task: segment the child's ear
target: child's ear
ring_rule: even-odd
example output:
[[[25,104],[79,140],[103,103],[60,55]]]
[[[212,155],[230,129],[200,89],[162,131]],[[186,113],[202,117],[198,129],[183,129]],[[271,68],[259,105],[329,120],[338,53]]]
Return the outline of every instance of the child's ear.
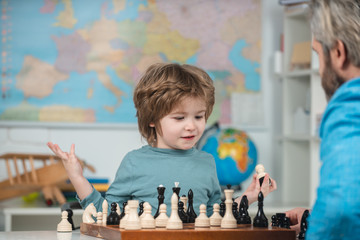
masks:
[[[150,127],[155,127],[155,124],[154,123],[150,123],[149,126]]]

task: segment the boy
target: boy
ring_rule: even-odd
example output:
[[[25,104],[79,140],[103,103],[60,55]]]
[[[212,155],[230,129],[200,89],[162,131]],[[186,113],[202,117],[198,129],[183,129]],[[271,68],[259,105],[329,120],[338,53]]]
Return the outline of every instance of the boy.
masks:
[[[114,180],[107,192],[105,197],[109,204],[116,201],[121,207],[123,202],[133,199],[150,203],[154,215],[158,204],[156,188],[161,184],[166,187],[164,203],[168,206],[168,213],[170,213],[170,199],[174,182],[180,182],[181,191],[180,195],[187,194],[190,188],[194,194],[194,209],[198,214],[200,204],[207,204],[208,215],[212,214],[212,204],[220,202],[221,191],[217,177],[215,162],[210,154],[197,150],[194,146],[200,138],[205,130],[206,122],[212,111],[215,100],[214,94],[215,90],[211,79],[206,72],[194,66],[188,65],[158,63],[149,67],[136,86],[134,93],[134,101],[137,113],[139,131],[149,144],[139,149],[129,152],[122,161]],[[70,153],[63,152],[56,144],[48,143],[49,148],[62,159],[70,180],[74,186],[83,209],[92,202],[99,211],[101,211],[103,199],[100,195],[83,176],[81,166],[75,156],[74,145],[71,146]],[[257,195],[260,190],[259,182],[253,177],[253,182],[246,191],[250,204],[257,200]],[[268,184],[268,174],[261,189],[265,195],[276,189],[276,183],[272,180],[272,186]]]

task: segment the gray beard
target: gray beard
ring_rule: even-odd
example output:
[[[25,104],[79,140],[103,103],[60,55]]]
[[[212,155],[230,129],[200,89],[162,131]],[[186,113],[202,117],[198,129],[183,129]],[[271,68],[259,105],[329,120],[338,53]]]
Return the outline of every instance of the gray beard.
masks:
[[[322,86],[324,90],[326,95],[327,101],[329,101],[338,88],[343,84],[346,80],[339,76],[338,75],[334,70],[331,65],[331,61],[330,57],[325,57],[325,67],[324,71],[322,75]]]

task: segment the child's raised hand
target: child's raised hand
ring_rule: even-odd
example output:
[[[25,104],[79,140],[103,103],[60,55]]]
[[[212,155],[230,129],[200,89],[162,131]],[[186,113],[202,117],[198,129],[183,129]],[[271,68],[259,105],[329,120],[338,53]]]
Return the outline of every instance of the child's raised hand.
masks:
[[[75,178],[83,175],[83,171],[80,162],[77,158],[75,154],[75,146],[73,143],[71,146],[70,153],[66,152],[63,152],[57,144],[53,144],[52,142],[48,142],[47,145],[55,154],[57,156],[62,159],[63,164],[65,168],[70,179],[71,180]]]
[[[260,186],[260,182],[257,178],[257,174],[254,174],[252,178],[252,181],[246,190],[246,191],[242,194],[247,196],[249,204],[250,205],[254,202],[256,202],[258,198],[258,195],[260,191],[261,190],[265,198],[269,193],[277,189],[276,181],[273,179],[271,179],[271,185],[269,182],[269,175],[267,174],[266,173],[261,187]],[[238,202],[240,202],[241,198],[238,198]]]

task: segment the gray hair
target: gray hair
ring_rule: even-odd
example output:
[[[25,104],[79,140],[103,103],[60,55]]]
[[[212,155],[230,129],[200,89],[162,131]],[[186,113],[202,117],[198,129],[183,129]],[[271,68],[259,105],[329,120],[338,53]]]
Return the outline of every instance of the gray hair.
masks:
[[[310,18],[313,37],[321,43],[325,54],[329,55],[329,50],[335,46],[337,39],[343,42],[346,48],[348,59],[353,65],[360,67],[360,0],[311,0],[310,5]]]

